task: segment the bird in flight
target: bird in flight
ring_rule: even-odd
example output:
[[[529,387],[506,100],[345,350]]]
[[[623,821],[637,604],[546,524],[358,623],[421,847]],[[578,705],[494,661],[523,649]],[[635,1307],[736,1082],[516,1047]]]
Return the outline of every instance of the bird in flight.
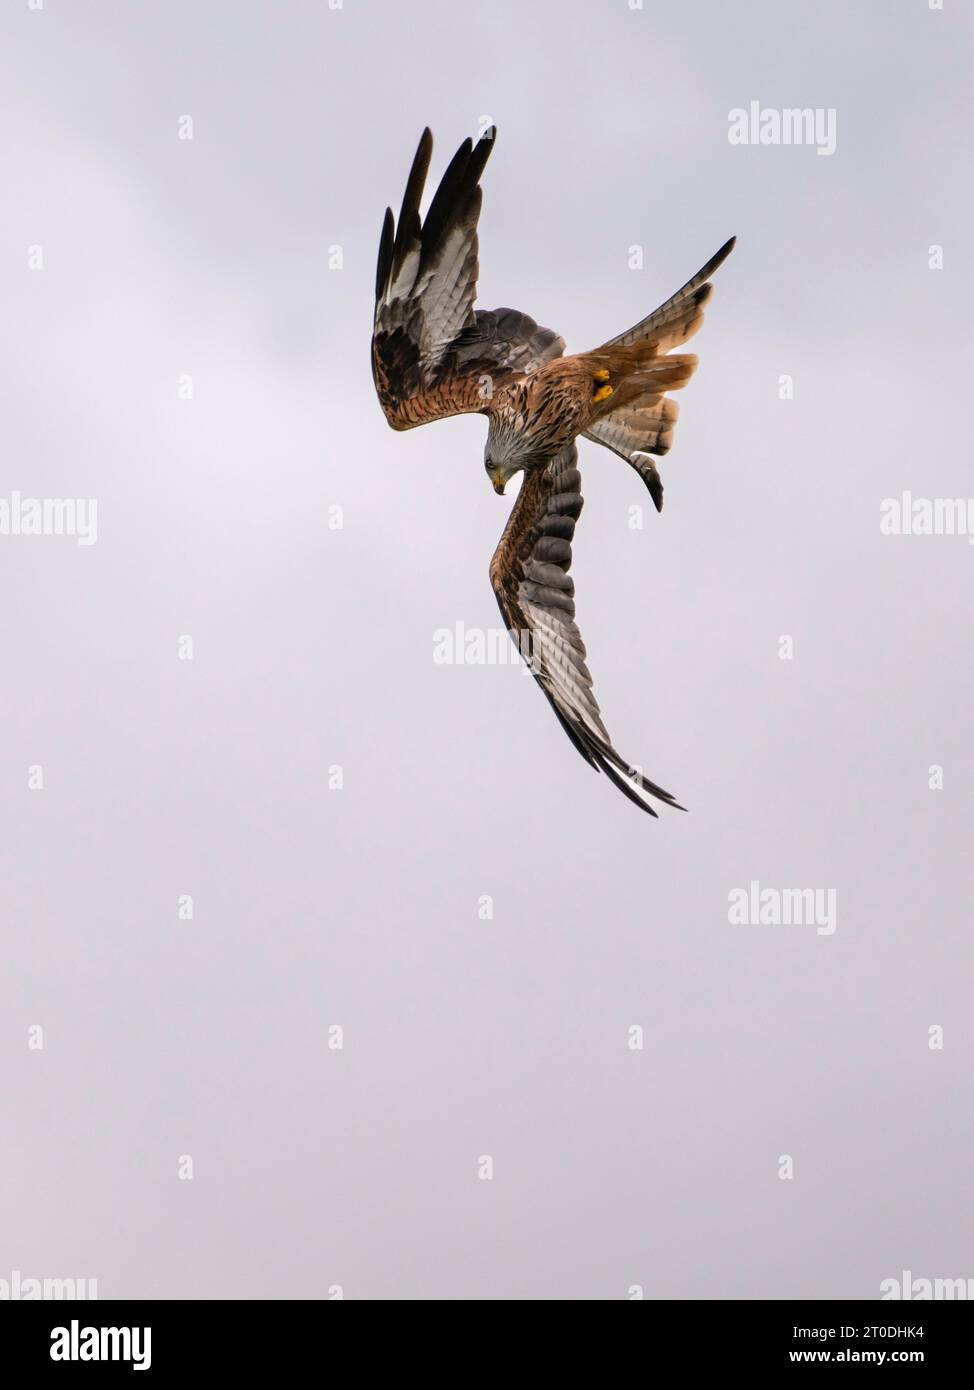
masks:
[[[505,623],[571,742],[584,759],[651,816],[656,814],[647,796],[682,810],[672,796],[619,756],[601,718],[575,617],[572,544],[582,502],[576,438],[595,440],[627,461],[643,479],[659,512],[664,492],[654,459],[670,449],[678,408],[666,393],[686,386],[698,362],[694,355],[672,352],[698,331],[712,288],[708,280],[734,248],[732,237],[678,292],[636,325],[590,352],[565,357],[563,338],[516,309],[474,309],[478,269],[478,222],[482,199],[480,178],[496,137],[493,126],[475,143],[465,140],[447,168],[422,221],[419,211],[434,142],[429,128],[423,131],[406,185],[397,225],[391,209],[386,211],[379,247],[372,352],[373,375],[379,401],[391,427],[400,431],[461,413],[482,413],[489,420],[484,465],[498,494],[519,470],[526,475],[490,565],[490,579]]]

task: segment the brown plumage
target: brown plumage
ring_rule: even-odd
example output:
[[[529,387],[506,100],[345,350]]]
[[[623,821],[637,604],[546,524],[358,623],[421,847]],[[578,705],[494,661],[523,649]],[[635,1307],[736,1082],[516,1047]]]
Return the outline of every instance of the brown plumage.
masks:
[[[479,180],[494,143],[492,128],[474,145],[468,138],[451,161],[422,221],[419,208],[433,147],[428,128],[420,140],[403,198],[398,224],[387,209],[380,242],[372,350],[373,375],[380,403],[391,426],[399,431],[452,415],[479,412],[489,419],[484,465],[498,493],[515,472],[525,471],[522,487],[490,566],[490,576],[504,620],[567,734],[581,755],[647,813],[656,815],[645,794],[676,807],[673,797],[619,757],[602,722],[574,615],[574,586],[569,574],[572,537],[582,505],[575,439],[580,435],[615,451],[636,469],[660,511],[663,490],[654,459],[670,449],[678,406],[665,393],[685,387],[697,365],[695,355],[674,353],[699,329],[712,288],[708,279],[734,247],[733,238],[669,300],[630,329],[591,352],[565,357],[563,339],[518,310],[474,310],[478,263],[477,226],[482,198]]]

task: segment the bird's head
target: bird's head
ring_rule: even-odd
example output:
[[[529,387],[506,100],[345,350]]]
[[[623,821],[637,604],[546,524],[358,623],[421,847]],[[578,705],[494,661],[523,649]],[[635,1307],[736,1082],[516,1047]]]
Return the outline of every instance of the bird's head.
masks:
[[[525,437],[523,415],[516,408],[518,401],[504,402],[501,407],[492,409],[488,414],[488,430],[484,455],[484,467],[496,493],[503,495],[506,484],[515,474],[529,465],[527,441]]]
[[[494,489],[499,495],[503,495],[507,482],[518,472],[524,468],[524,461],[508,461],[494,457],[488,449],[485,453],[485,469]]]

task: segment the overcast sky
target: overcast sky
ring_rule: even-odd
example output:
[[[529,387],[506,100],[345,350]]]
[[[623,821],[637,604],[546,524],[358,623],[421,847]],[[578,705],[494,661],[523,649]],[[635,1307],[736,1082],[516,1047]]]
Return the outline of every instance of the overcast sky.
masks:
[[[883,499],[970,497],[971,13],[952,0],[701,3],[610,0],[229,3],[4,0],[0,10],[4,216],[0,224],[3,402],[0,497],[96,499],[98,540],[0,534],[0,871],[4,928],[0,1276],[93,1277],[108,1297],[506,1298],[875,1297],[888,1276],[974,1277],[971,1122],[972,548],[965,536],[883,536]],[[740,242],[718,275],[656,513],[636,475],[608,451],[581,444],[585,510],[574,545],[578,614],[605,719],[619,749],[690,808],[649,820],[578,759],[533,683],[512,666],[436,665],[436,629],[499,625],[486,568],[509,509],[483,474],[484,422],[473,416],[393,435],[377,408],[368,363],[376,243],[386,203],[398,204],[419,131],[435,130],[433,177],[485,118],[500,131],[483,183],[480,304],[522,307],[582,351],[625,329],[681,285],[731,233]],[[835,892],[834,929],[729,921],[729,895],[752,884]],[[730,112],[751,106],[834,111],[835,147],[730,144]]]

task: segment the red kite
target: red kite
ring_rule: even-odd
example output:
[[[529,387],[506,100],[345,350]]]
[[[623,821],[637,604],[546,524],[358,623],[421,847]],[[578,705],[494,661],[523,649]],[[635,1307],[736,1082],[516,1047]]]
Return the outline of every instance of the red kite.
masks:
[[[484,465],[497,493],[518,470],[526,475],[489,569],[502,617],[568,736],[583,758],[650,815],[656,815],[645,794],[681,809],[673,797],[620,758],[601,719],[575,615],[571,544],[582,505],[575,439],[580,435],[606,446],[633,466],[646,484],[657,510],[662,510],[662,484],[653,458],[669,451],[679,407],[664,393],[684,387],[698,364],[695,355],[673,353],[699,329],[712,288],[708,280],[735,246],[733,237],[671,298],[632,328],[593,351],[565,357],[563,338],[518,310],[474,310],[478,263],[478,220],[483,196],[479,181],[494,141],[493,127],[475,145],[468,138],[451,161],[422,221],[419,208],[432,151],[432,133],[424,130],[408,178],[398,223],[387,208],[379,247],[372,354],[373,374],[380,403],[391,426],[399,431],[453,415],[477,412],[489,419]]]

